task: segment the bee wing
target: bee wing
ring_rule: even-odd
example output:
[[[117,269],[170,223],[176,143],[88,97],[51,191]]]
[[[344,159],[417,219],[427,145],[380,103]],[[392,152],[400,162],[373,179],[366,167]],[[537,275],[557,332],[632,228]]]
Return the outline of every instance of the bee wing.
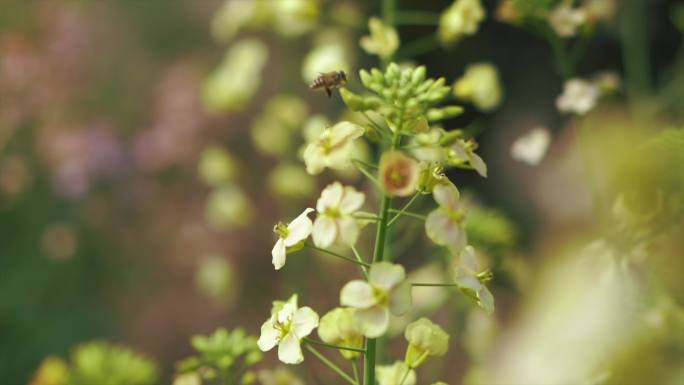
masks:
[[[328,98],[331,98],[332,94],[332,92],[330,88],[326,87],[325,90],[328,96]]]

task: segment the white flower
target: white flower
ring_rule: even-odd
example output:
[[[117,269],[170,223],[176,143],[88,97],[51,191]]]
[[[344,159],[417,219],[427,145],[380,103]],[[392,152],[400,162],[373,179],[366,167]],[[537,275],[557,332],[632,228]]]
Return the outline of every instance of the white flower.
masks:
[[[559,111],[565,113],[575,113],[583,115],[590,111],[595,106],[600,95],[600,91],[597,85],[584,79],[574,78],[565,82],[563,93],[556,99],[556,105]]]
[[[467,238],[466,233],[462,226],[465,214],[459,203],[460,194],[458,190],[451,182],[436,185],[433,190],[433,196],[439,207],[431,212],[426,219],[425,224],[426,235],[435,243],[447,247],[455,253],[459,252],[467,243]]]
[[[342,169],[349,165],[353,141],[364,134],[364,130],[361,126],[345,121],[343,121],[323,131],[316,140],[308,144],[304,151],[303,156],[308,173],[313,175],[321,172],[325,168]]]
[[[391,57],[400,45],[399,35],[393,27],[387,26],[377,17],[372,17],[368,22],[370,35],[361,37],[360,45],[363,50],[370,54],[375,54],[383,58],[387,58]]]
[[[313,226],[312,221],[308,218],[308,214],[315,210],[311,208],[308,208],[304,210],[305,211],[286,226],[282,223],[278,223],[274,228],[274,232],[280,237],[272,250],[272,262],[276,270],[278,270],[283,267],[286,261],[287,248],[295,246],[306,239],[311,234]]]
[[[474,152],[478,145],[473,139],[468,140],[458,139],[451,145],[448,155],[448,163],[452,165],[458,165],[467,163],[479,174],[483,177],[487,177],[487,166],[481,157]]]
[[[573,9],[568,3],[561,3],[551,11],[548,17],[549,23],[559,36],[564,37],[571,37],[576,35],[578,29],[586,20],[586,15],[584,9]]]
[[[261,335],[257,342],[259,349],[265,352],[278,345],[278,357],[281,362],[288,364],[297,364],[303,362],[303,357],[300,344],[301,340],[312,332],[318,325],[319,321],[319,317],[317,313],[309,307],[298,308],[297,301],[297,295],[295,294],[286,302],[275,301],[274,303],[270,318],[261,326]]]
[[[313,225],[313,230],[312,235],[314,243],[319,247],[326,248],[333,244],[337,239],[341,239],[345,244],[351,246],[355,244],[359,235],[360,227],[357,221],[353,218],[352,214],[362,207],[365,199],[364,194],[349,186],[343,186],[338,182],[334,182],[326,187],[322,192],[320,197],[317,202],[316,208],[318,215]]]
[[[512,145],[510,150],[511,156],[514,159],[532,166],[538,165],[545,156],[551,140],[551,136],[548,130],[543,127],[537,127],[515,140]]]
[[[493,65],[489,63],[476,63],[468,66],[463,76],[454,83],[453,88],[454,95],[459,98],[464,100],[471,101],[479,110],[486,111],[490,111],[497,107],[500,103],[502,98],[502,91],[497,68]]]
[[[400,315],[408,311],[411,303],[410,284],[404,282],[405,271],[402,266],[386,262],[373,263],[369,270],[368,282],[361,280],[355,280],[348,283],[342,288],[340,296],[341,304],[357,309],[355,317],[364,335],[370,338],[375,338],[384,334],[388,328],[390,311],[395,315]]]
[[[321,318],[318,330],[318,334],[323,342],[340,346],[353,348],[362,349],[364,344],[364,339],[361,331],[354,317],[356,309],[350,308],[335,308],[326,314]],[[342,349],[338,351],[347,359],[353,359],[360,356],[360,352]]]
[[[415,371],[408,366],[404,361],[397,361],[392,365],[381,365],[376,367],[376,373],[379,385],[416,385],[417,380]]]
[[[439,36],[442,42],[447,44],[456,42],[466,35],[473,35],[477,32],[479,24],[485,19],[485,12],[479,0],[457,0],[440,16],[439,25]]]
[[[460,259],[459,264],[456,268],[454,278],[455,282],[461,291],[475,299],[480,307],[490,314],[494,311],[494,299],[491,293],[483,283],[491,279],[491,272],[485,271],[478,272],[478,266],[475,251],[473,247],[469,245],[464,248],[460,255]]]

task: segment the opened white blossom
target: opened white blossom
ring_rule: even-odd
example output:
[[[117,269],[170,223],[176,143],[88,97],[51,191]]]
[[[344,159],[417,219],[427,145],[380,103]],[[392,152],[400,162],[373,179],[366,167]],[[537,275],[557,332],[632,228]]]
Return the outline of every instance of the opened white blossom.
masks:
[[[510,150],[511,157],[516,160],[532,166],[538,165],[545,156],[551,140],[551,136],[547,128],[541,127],[536,127],[514,141]]]
[[[430,355],[435,357],[442,356],[448,351],[450,337],[441,327],[428,319],[423,317],[409,324],[405,330],[405,337],[409,344],[405,357],[405,361],[410,367],[415,368],[419,367]]]
[[[474,35],[478,30],[479,24],[485,19],[485,11],[479,0],[457,0],[441,14],[439,22],[439,37],[442,42],[446,44],[455,43],[467,35]]]
[[[390,58],[398,48],[400,44],[399,36],[397,32],[393,27],[385,25],[378,17],[372,17],[368,23],[370,35],[362,37],[360,41],[360,45],[367,53],[377,55],[383,58]]]
[[[403,361],[398,361],[391,365],[381,365],[377,366],[376,371],[377,378],[379,385],[416,385],[417,381],[416,372],[412,369]]]
[[[355,312],[358,310],[351,308],[335,308],[326,314],[321,318],[318,330],[318,334],[322,341],[331,344],[344,347],[362,349],[364,346],[364,338],[361,330],[355,319]],[[353,359],[359,357],[361,353],[355,351],[339,349],[339,352],[347,359]]]
[[[298,247],[311,234],[313,226],[312,221],[308,218],[308,214],[315,210],[312,208],[308,208],[287,225],[279,223],[274,227],[274,231],[279,237],[275,245],[272,250],[272,263],[277,271],[284,266],[286,261],[286,256],[289,248]]]
[[[499,106],[502,98],[502,89],[499,78],[499,75],[496,67],[490,63],[476,63],[468,66],[463,76],[454,83],[453,87],[454,95],[459,98],[467,101],[471,101],[479,110],[486,111],[490,111]]]
[[[447,160],[449,164],[456,166],[467,164],[471,167],[483,177],[487,177],[487,168],[486,164],[481,157],[474,152],[477,149],[478,145],[473,139],[466,140],[458,139],[451,145],[447,156]]]
[[[348,166],[350,162],[353,141],[363,135],[365,131],[361,126],[345,121],[344,121],[324,130],[317,139],[307,145],[302,155],[306,165],[307,172],[313,175],[318,174],[323,171],[326,167],[336,169],[342,169]]]
[[[459,261],[458,265],[455,269],[454,279],[460,290],[475,300],[480,307],[490,314],[494,311],[494,298],[484,283],[491,280],[492,276],[490,272],[486,270],[479,271],[480,267],[478,266],[476,254],[474,248],[469,245],[464,248],[459,257]]]
[[[296,293],[287,302],[275,301],[274,302],[270,317],[261,327],[261,335],[257,342],[259,349],[265,352],[271,350],[277,345],[278,347],[278,357],[281,362],[288,364],[297,364],[302,362],[304,358],[302,353],[300,344],[302,339],[309,335],[318,325],[319,321],[319,317],[317,313],[309,307],[298,308],[298,299]]]
[[[313,224],[313,230],[312,235],[315,245],[319,247],[326,248],[333,244],[338,239],[347,245],[352,246],[356,243],[360,230],[360,225],[352,215],[360,209],[364,202],[365,198],[363,193],[350,186],[344,186],[338,182],[334,182],[326,187],[322,192],[320,197],[317,202],[316,209],[318,214]]]
[[[575,78],[565,81],[563,93],[556,99],[556,106],[560,112],[567,113],[585,114],[595,107],[600,95],[599,87],[595,83],[579,78]]]
[[[375,338],[384,334],[387,330],[389,323],[390,312],[395,315],[402,315],[410,309],[411,301],[410,284],[404,281],[405,271],[401,265],[394,264],[387,262],[376,262],[369,268],[368,281],[355,280],[348,283],[341,289],[340,300],[342,305],[357,309],[355,317],[364,335],[370,338]]]
[[[574,8],[566,2],[563,2],[558,5],[549,13],[548,18],[550,24],[557,34],[562,37],[571,37],[576,35],[578,29],[586,20],[586,12],[581,8]]]
[[[439,207],[428,214],[425,223],[425,228],[427,236],[435,243],[449,248],[452,252],[457,253],[467,244],[467,236],[463,224],[465,217],[465,212],[459,203],[460,195],[458,189],[450,182],[437,184],[433,190],[433,196]]]

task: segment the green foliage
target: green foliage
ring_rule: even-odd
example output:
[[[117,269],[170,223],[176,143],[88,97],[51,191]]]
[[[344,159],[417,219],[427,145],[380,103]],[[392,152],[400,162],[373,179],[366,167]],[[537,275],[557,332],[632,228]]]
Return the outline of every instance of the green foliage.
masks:
[[[143,356],[124,347],[114,345],[101,341],[97,341],[78,346],[72,353],[67,385],[151,385],[156,383],[158,378],[158,372],[154,363]]]
[[[532,15],[536,14],[540,12],[548,11],[552,6],[558,2],[558,0],[514,0],[514,3],[517,9],[524,15]]]
[[[192,337],[191,344],[199,354],[195,356],[188,357],[177,364],[177,372],[182,373],[199,373],[205,378],[210,379],[215,378],[232,379],[237,382],[247,368],[261,361],[262,354],[257,345],[256,338],[247,334],[242,328],[229,331],[224,328],[219,328],[211,335],[207,336],[199,335]]]

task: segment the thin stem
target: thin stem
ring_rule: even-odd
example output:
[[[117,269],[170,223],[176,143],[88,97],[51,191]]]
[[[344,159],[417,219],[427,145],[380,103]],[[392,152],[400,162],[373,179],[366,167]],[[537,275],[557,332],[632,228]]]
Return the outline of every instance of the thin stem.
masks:
[[[352,245],[351,248],[355,256],[359,262],[365,263],[363,258],[362,258],[354,245]],[[362,269],[364,274],[368,279],[368,270],[366,266],[362,266]]]
[[[309,344],[305,344],[305,347],[320,360],[338,374],[344,379],[348,382],[353,385],[359,385],[357,382],[341,369],[331,361],[318,351]]]
[[[420,194],[420,192],[417,192],[403,207],[399,210],[393,218],[389,221],[388,226],[390,226],[408,209],[414,202],[418,197]]]
[[[436,34],[430,34],[409,42],[404,45],[399,51],[397,55],[399,59],[410,59],[428,52],[440,47],[440,42]]]
[[[387,133],[387,129],[381,126],[374,120],[364,111],[361,111],[361,112],[371,125],[381,132],[381,134],[386,135]]]
[[[414,10],[410,11],[405,11],[397,12],[396,17],[396,25],[418,25],[435,26],[439,24],[440,15],[437,13],[425,11],[417,11]]]
[[[357,361],[355,358],[352,362],[352,367],[354,378],[357,384],[361,383],[360,382],[359,374],[359,370],[357,365]]]
[[[400,213],[400,215],[406,216],[422,220],[426,220],[426,216],[424,215],[419,214],[411,212],[392,209],[388,210],[393,213]]]
[[[411,283],[411,286],[420,287],[455,287],[459,286],[458,284],[454,283]]]
[[[573,76],[573,70],[571,61],[565,43],[556,33],[556,32],[547,25],[544,28],[544,34],[553,51],[556,63],[561,76],[562,76],[565,81]]]
[[[378,166],[373,164],[369,163],[357,158],[353,158],[352,161],[355,162],[359,163],[359,164],[372,169],[378,169]]]
[[[362,219],[367,220],[378,221],[379,219],[376,214],[357,213],[359,212],[352,214],[353,217],[357,219]]]
[[[330,344],[312,339],[308,338],[304,338],[303,340],[307,343],[309,343],[329,348],[340,350],[345,350],[357,352],[365,354],[365,350],[363,349],[348,347]]]
[[[372,175],[369,171],[364,168],[363,164],[358,162],[358,160],[354,159],[352,159],[352,164],[354,164],[358,170],[362,173],[372,182],[377,186],[375,187],[381,188],[381,184],[380,183],[375,176]]]
[[[332,251],[326,249],[320,248],[310,244],[305,244],[304,246],[308,248],[322,252],[341,259],[360,265],[364,267],[368,267],[371,265],[370,264],[360,261],[357,260],[353,258],[347,257]]]

